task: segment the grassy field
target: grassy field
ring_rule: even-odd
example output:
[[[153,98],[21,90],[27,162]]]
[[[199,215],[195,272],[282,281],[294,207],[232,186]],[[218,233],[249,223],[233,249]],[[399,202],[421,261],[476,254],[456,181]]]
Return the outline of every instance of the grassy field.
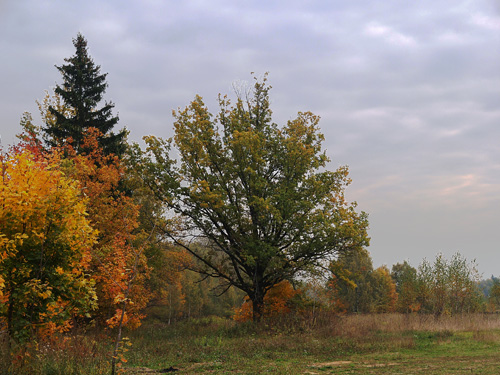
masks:
[[[435,318],[431,316],[386,314],[336,317],[324,317],[313,325],[309,320],[294,319],[268,324],[236,324],[232,321],[219,318],[192,320],[169,325],[156,321],[148,321],[138,330],[126,333],[132,345],[123,356],[126,360],[123,373],[128,374],[166,373],[168,369],[176,368],[178,374],[199,374],[203,373],[222,374],[350,374],[500,374],[500,317],[493,315],[472,315]],[[70,336],[64,344],[59,340],[31,352],[27,361],[14,374],[109,374],[109,358],[110,342],[100,335]]]
[[[231,322],[218,319],[186,322],[165,328],[161,323],[150,324],[130,335],[133,347],[128,356],[128,373],[151,373],[152,369],[165,370],[172,366],[184,374],[212,373],[219,374],[264,374],[268,373],[279,374],[500,374],[500,320],[497,316],[485,315],[471,315],[455,317],[443,317],[437,320],[431,316],[407,316],[395,315],[364,315],[335,318],[329,323],[322,322],[319,327],[302,327],[296,323],[293,329],[287,328],[291,322],[282,322],[271,326],[235,325]]]

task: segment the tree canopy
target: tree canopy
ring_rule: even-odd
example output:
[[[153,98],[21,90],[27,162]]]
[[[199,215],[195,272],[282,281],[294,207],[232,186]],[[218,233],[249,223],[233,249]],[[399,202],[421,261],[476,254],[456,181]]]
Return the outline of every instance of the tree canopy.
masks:
[[[112,116],[113,103],[107,101],[100,109],[98,106],[102,99],[107,87],[106,78],[107,74],[100,74],[100,66],[96,65],[88,53],[87,40],[80,33],[72,42],[76,50],[75,55],[65,59],[66,64],[57,67],[63,78],[63,84],[56,86],[55,93],[62,98],[63,105],[51,106],[48,109],[55,121],[47,121],[43,129],[46,139],[50,146],[60,145],[71,137],[73,147],[80,153],[85,131],[92,127],[96,128],[103,134],[99,139],[99,144],[107,154],[112,153],[120,155],[125,151],[126,145],[125,140],[127,133],[125,128],[115,134],[111,131],[118,121],[118,116]]]
[[[368,251],[363,248],[359,248],[352,251],[342,253],[338,258],[330,263],[331,278],[329,282],[329,286],[332,291],[334,302],[334,306],[337,311],[343,311],[359,313],[366,313],[374,311],[376,285],[373,278],[373,266],[371,257]]]
[[[66,177],[60,167],[61,161],[57,152],[46,159],[38,156],[26,149],[19,152],[1,156],[2,173],[0,179],[0,222],[0,317],[5,319],[10,336],[20,341],[26,340],[33,331],[46,331],[50,333],[55,329],[67,327],[69,319],[76,314],[86,313],[96,307],[94,284],[87,274],[91,257],[90,250],[96,239],[97,234],[86,218],[86,200],[82,196],[78,182]]]
[[[333,171],[326,170],[329,160],[322,148],[323,137],[318,128],[319,117],[309,112],[299,112],[297,117],[281,127],[272,122],[269,101],[269,87],[265,78],[260,81],[256,79],[252,90],[244,98],[238,97],[234,105],[226,96],[219,96],[220,112],[215,116],[210,114],[201,97],[197,96],[185,110],[174,111],[175,123],[175,139],[164,140],[153,136],[145,137],[147,148],[143,154],[136,144],[134,153],[135,163],[145,182],[164,203],[178,215],[170,220],[170,225],[164,234],[174,242],[189,251],[198,261],[197,272],[222,279],[227,287],[234,286],[246,292],[253,304],[254,319],[259,319],[265,294],[275,285],[342,253],[368,244],[367,229],[367,214],[355,212],[355,204],[346,203],[344,190],[350,182],[347,166]],[[178,153],[179,165],[171,154],[172,143]]]

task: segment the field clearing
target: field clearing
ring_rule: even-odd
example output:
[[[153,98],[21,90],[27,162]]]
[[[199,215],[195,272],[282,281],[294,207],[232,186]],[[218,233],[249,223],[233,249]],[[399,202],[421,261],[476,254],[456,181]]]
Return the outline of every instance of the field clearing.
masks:
[[[250,324],[237,326],[230,322],[219,319],[184,322],[165,329],[158,323],[147,325],[129,336],[134,344],[128,356],[128,374],[153,373],[154,369],[165,371],[172,367],[180,370],[176,373],[189,374],[209,373],[218,374],[381,374],[498,374],[500,366],[500,316],[479,314],[436,318],[432,316],[416,315],[383,314],[379,315],[353,315],[333,318],[329,325],[323,321],[315,327],[309,328],[283,321],[267,326],[256,327]]]
[[[375,315],[318,316],[314,319],[290,316],[271,322],[238,324],[230,320],[217,317],[187,320],[170,325],[155,319],[149,319],[138,330],[125,333],[132,345],[120,355],[124,360],[121,374],[150,374],[170,372],[180,374],[427,374],[500,374],[500,316],[491,314],[475,314],[438,318],[428,315],[374,314]],[[40,344],[25,353],[22,365],[10,368],[5,353],[0,360],[0,374],[32,375],[79,374],[91,375],[110,374],[110,357],[112,341],[109,335],[100,333],[78,334],[53,338],[51,343]]]

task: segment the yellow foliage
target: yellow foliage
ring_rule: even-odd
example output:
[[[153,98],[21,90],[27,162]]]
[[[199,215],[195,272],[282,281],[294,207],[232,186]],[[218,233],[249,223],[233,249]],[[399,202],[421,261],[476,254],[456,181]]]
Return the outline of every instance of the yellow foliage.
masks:
[[[0,196],[0,284],[0,316],[9,317],[12,330],[25,331],[29,328],[26,323],[36,326],[38,331],[55,331],[48,327],[64,325],[60,318],[66,306],[64,299],[72,300],[71,312],[76,313],[80,307],[90,308],[93,303],[88,303],[87,298],[93,293],[91,284],[84,273],[88,266],[91,246],[95,243],[96,231],[92,229],[86,217],[86,199],[82,197],[79,182],[67,177],[60,168],[61,158],[57,152],[47,156],[24,149],[19,149],[1,157]]]
[[[0,212],[2,235],[2,258],[6,258],[17,252],[17,248],[23,245],[24,240],[29,239],[31,246],[41,245],[45,242],[50,228],[56,225],[62,227],[57,240],[68,244],[72,248],[84,253],[94,241],[95,234],[85,218],[86,212],[86,200],[81,196],[78,182],[65,177],[58,165],[60,158],[58,154],[54,154],[47,160],[36,160],[33,154],[25,151],[3,161],[3,175],[0,184],[0,203],[4,209]]]

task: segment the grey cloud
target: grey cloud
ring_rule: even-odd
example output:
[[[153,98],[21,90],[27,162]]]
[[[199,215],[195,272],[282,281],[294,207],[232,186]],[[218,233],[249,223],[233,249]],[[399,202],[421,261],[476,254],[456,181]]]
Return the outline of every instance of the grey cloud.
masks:
[[[498,97],[500,93],[498,2],[479,1],[426,0],[410,3],[397,0],[348,2],[342,1],[266,1],[248,2],[224,0],[212,1],[89,1],[77,3],[59,0],[1,3],[0,26],[0,48],[5,51],[0,63],[0,83],[5,90],[0,101],[2,142],[12,141],[22,110],[36,111],[34,100],[43,96],[43,91],[61,80],[54,66],[73,54],[71,40],[79,30],[88,38],[91,55],[108,75],[109,88],[106,97],[115,102],[121,125],[130,128],[132,140],[138,140],[145,134],[172,135],[171,110],[188,104],[198,92],[202,95],[212,112],[216,112],[216,97],[219,92],[231,94],[231,82],[251,79],[249,72],[270,72],[271,98],[275,121],[283,124],[299,111],[310,110],[322,117],[320,125],[326,137],[325,146],[332,159],[332,168],[340,164],[349,164],[353,182],[347,193],[349,198],[359,202],[359,208],[370,212],[372,243],[370,250],[376,264],[397,262],[410,257],[418,263],[424,254],[432,258],[437,251],[461,251],[468,257],[480,255],[480,265],[486,273],[500,274],[493,266],[500,258],[490,253],[496,247],[492,222],[499,221],[500,169]]]

